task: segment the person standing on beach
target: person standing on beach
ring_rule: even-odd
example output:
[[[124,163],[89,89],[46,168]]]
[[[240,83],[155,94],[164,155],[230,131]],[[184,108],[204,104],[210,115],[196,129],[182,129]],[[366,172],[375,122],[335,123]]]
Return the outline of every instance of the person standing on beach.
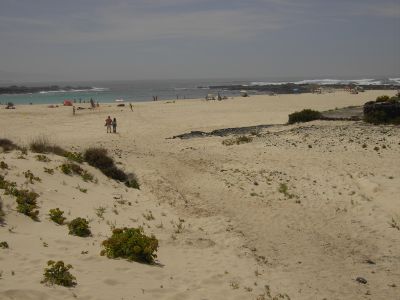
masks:
[[[75,115],[76,111],[76,109],[74,105],[73,107],[73,115]]]
[[[133,107],[132,103],[129,103],[129,104],[131,111],[133,111]]]
[[[105,125],[107,129],[107,133],[111,133],[111,126],[113,122],[111,118],[110,117],[109,115],[108,117],[105,121]]]
[[[117,122],[115,117],[112,122],[113,132],[114,133],[116,133]]]

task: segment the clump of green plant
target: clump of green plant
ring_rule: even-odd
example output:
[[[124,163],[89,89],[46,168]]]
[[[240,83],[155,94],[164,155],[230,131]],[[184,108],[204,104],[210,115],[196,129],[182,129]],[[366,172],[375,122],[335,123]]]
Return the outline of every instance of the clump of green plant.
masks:
[[[50,209],[49,212],[49,216],[52,221],[60,225],[63,225],[66,219],[63,215],[64,211],[62,211],[58,208],[54,208],[56,209]]]
[[[278,189],[279,192],[283,194],[290,199],[293,199],[291,198],[296,197],[295,195],[288,192],[288,188],[287,184],[283,183],[280,183],[280,185]]]
[[[65,174],[70,175],[76,174],[81,176],[84,181],[92,181],[94,180],[94,176],[87,171],[83,169],[77,164],[70,162],[64,162],[60,167],[61,171]]]
[[[386,102],[390,100],[390,97],[387,95],[381,95],[383,96],[379,96],[376,98],[376,102]]]
[[[44,172],[49,173],[47,174],[53,175],[54,173],[54,169],[50,168],[48,168],[44,167]]]
[[[147,212],[142,214],[144,218],[148,221],[154,220],[155,219],[153,215],[151,210],[147,211]]]
[[[50,260],[47,262],[48,268],[45,268],[44,277],[42,281],[42,283],[50,284],[53,285],[53,284],[60,285],[66,287],[72,287],[76,285],[77,284],[75,276],[74,276],[68,271],[73,268],[70,264],[66,265],[65,265],[63,261],[59,261],[55,262],[55,261]]]
[[[391,222],[390,220],[389,225],[393,228],[398,229],[396,230],[400,230],[400,217],[394,218],[396,217],[392,217]]]
[[[104,213],[106,212],[106,208],[101,206],[97,207],[99,208],[95,208],[95,210],[96,216],[104,220]]]
[[[291,124],[301,122],[307,122],[320,119],[322,118],[322,114],[318,111],[313,110],[309,109],[305,109],[299,112],[295,112],[291,114],[289,114],[289,118],[288,123]]]
[[[121,182],[124,182],[128,187],[139,188],[139,184],[135,177],[130,177],[122,170],[115,166],[113,159],[107,155],[107,150],[103,148],[88,148],[84,153],[84,158],[86,162],[90,165],[99,169],[102,173],[108,177]]]
[[[9,247],[8,243],[6,241],[2,241],[1,243],[0,241],[0,248],[4,249],[8,249]]]
[[[102,246],[106,249],[101,250],[101,255],[105,255],[109,258],[116,258],[120,257],[139,262],[150,263],[154,263],[154,259],[157,257],[156,252],[158,248],[158,241],[153,234],[151,237],[147,236],[143,233],[143,229],[141,228],[116,228],[114,229],[110,238],[102,242]]]
[[[37,199],[39,195],[33,191],[23,190],[21,190],[18,195],[16,200],[17,204],[17,211],[32,218],[33,220],[38,221],[38,216],[39,212],[37,209],[37,203],[36,199]]]
[[[65,156],[66,152],[64,149],[56,145],[50,143],[47,137],[43,136],[40,136],[35,138],[31,141],[30,146],[31,151],[35,152],[36,153],[53,153],[57,155],[64,156]]]
[[[1,138],[0,141],[0,147],[2,147],[4,152],[10,152],[8,151],[19,149],[19,147],[10,140],[9,139]]]
[[[83,163],[84,161],[84,159],[82,153],[78,152],[66,152],[64,156],[70,160],[74,161],[78,163]]]
[[[6,169],[10,169],[9,168],[8,164],[3,161],[1,161],[0,164],[0,168],[4,170]]]
[[[83,188],[78,185],[76,188],[81,192],[83,193],[87,193],[87,189],[85,188]]]
[[[24,172],[23,173],[26,179],[28,179],[28,181],[32,184],[34,184],[34,181],[41,182],[41,179],[39,177],[35,176],[34,175],[30,170],[28,170]]]
[[[69,234],[81,237],[86,237],[91,235],[91,232],[89,227],[89,223],[86,219],[78,217],[71,221],[68,225],[69,230]]]
[[[40,154],[35,156],[37,161],[44,162],[49,162],[51,161],[46,155]]]

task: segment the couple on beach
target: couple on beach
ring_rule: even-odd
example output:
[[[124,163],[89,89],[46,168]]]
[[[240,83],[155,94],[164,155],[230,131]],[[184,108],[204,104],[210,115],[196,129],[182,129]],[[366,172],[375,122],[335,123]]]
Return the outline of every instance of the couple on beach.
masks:
[[[109,115],[108,117],[105,121],[105,125],[107,129],[107,133],[111,133],[111,126],[113,131],[113,133],[117,133],[116,132],[117,123],[116,118],[111,119],[111,118]]]

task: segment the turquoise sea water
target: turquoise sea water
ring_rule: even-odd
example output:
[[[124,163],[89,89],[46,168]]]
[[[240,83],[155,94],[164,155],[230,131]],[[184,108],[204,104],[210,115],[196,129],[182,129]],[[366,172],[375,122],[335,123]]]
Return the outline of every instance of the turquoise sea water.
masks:
[[[146,81],[93,82],[77,82],[73,83],[69,82],[63,83],[31,83],[17,84],[13,83],[14,85],[37,86],[49,86],[55,84],[61,87],[66,86],[81,86],[94,87],[90,90],[82,90],[59,92],[46,92],[27,94],[6,94],[0,95],[0,103],[4,104],[10,102],[17,104],[59,104],[66,100],[86,101],[92,99],[96,102],[104,103],[105,102],[113,102],[117,99],[122,99],[128,102],[153,101],[153,96],[157,96],[159,100],[204,98],[210,91],[207,87],[210,85],[221,84],[239,84],[247,81],[217,80],[152,80]],[[238,94],[237,92],[229,91],[225,91],[223,95],[230,96]],[[12,84],[2,84],[2,86],[8,86]],[[216,93],[218,91],[211,91]]]
[[[219,93],[224,96],[235,96],[239,95],[239,91],[218,90],[210,90],[208,86],[219,85],[250,85],[283,84],[289,82],[301,84],[304,83],[317,83],[327,85],[341,83],[353,83],[365,85],[388,84],[400,85],[400,77],[392,78],[332,79],[319,79],[299,78],[277,79],[271,78],[267,79],[250,79],[234,80],[230,79],[180,80],[148,80],[126,81],[88,82],[68,82],[18,83],[2,83],[1,86],[17,85],[34,86],[46,86],[57,85],[61,87],[66,86],[80,86],[93,87],[89,90],[82,90],[58,92],[46,92],[27,94],[0,95],[0,103],[4,104],[10,102],[16,104],[61,104],[65,100],[88,101],[92,98],[96,103],[113,102],[117,99],[122,99],[127,102],[153,101],[153,96],[157,96],[159,100],[193,99],[198,98],[205,98],[208,93]]]

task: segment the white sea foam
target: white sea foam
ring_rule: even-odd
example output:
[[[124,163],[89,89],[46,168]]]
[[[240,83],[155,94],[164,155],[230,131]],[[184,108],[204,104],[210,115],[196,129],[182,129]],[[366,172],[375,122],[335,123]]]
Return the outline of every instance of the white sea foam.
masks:
[[[345,84],[368,85],[390,85],[394,84],[396,85],[400,85],[400,78],[377,79],[366,78],[362,79],[354,79],[350,80],[336,79],[315,79],[295,81],[270,82],[251,82],[250,85],[252,86],[275,85],[281,85],[290,83],[295,84],[311,84],[328,85]]]
[[[42,91],[38,92],[41,94],[58,93],[66,93],[83,92],[101,92],[109,90],[108,88],[94,87],[93,87],[89,89],[80,89],[62,90],[58,90]]]

